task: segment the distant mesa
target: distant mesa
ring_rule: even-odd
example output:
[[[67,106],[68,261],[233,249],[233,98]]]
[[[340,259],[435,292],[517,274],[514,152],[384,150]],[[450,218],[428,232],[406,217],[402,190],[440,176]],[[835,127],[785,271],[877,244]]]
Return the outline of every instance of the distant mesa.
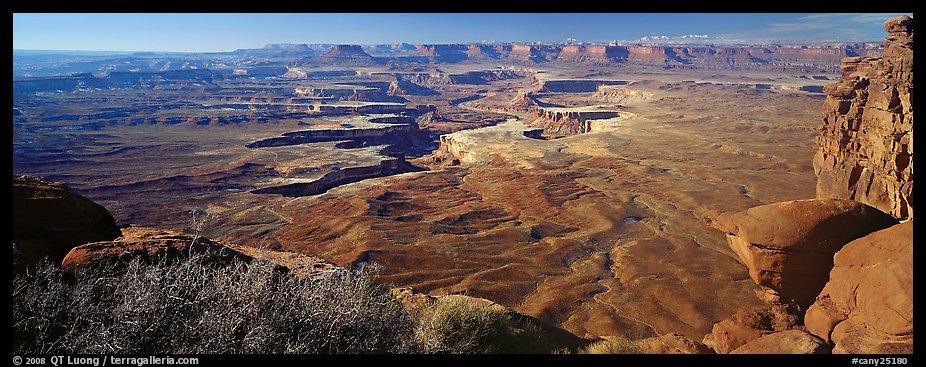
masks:
[[[876,44],[858,43],[811,45],[771,45],[725,46],[637,44],[591,44],[549,45],[504,43],[434,44],[413,45],[406,43],[368,45],[367,46],[321,44],[269,44],[259,48],[235,50],[231,52],[203,54],[202,58],[179,57],[143,53],[83,62],[58,63],[37,69],[14,61],[14,78],[37,76],[65,75],[80,72],[91,72],[98,76],[114,71],[134,71],[153,72],[178,69],[222,69],[226,67],[251,67],[274,61],[265,58],[293,58],[304,64],[357,66],[386,65],[395,70],[409,71],[428,63],[490,62],[494,61],[527,65],[550,63],[568,64],[574,63],[610,65],[635,65],[690,69],[752,69],[776,71],[834,72],[840,69],[840,60],[845,57],[880,57],[882,47]],[[226,65],[226,61],[217,61],[212,55],[244,56],[246,64]],[[22,57],[14,53],[14,59]]]
[[[334,45],[330,50],[321,56],[323,58],[349,58],[356,57],[371,58],[371,56],[365,52],[361,46],[357,45]]]
[[[407,77],[397,74],[395,77],[395,81],[390,83],[387,93],[392,96],[409,96],[413,95],[418,96],[428,96],[439,95],[440,93],[432,89],[413,83],[405,78]]]
[[[332,46],[328,51],[321,55],[307,61],[312,63],[345,65],[360,66],[371,65],[379,63],[359,45],[351,45],[341,44]]]
[[[499,52],[498,48],[491,45],[479,44],[468,44],[466,51],[467,57],[474,60],[479,60],[498,59],[501,57],[501,53]]]
[[[238,49],[232,52],[232,54],[251,56],[262,56],[291,57],[301,57],[310,56],[319,52],[321,47],[326,45],[291,44],[290,44],[267,44],[261,48],[253,49]]]
[[[559,62],[578,62],[607,63],[626,62],[630,52],[624,47],[601,45],[571,45],[563,47],[556,60]]]
[[[520,44],[511,45],[511,50],[508,56],[511,60],[529,63],[540,63],[553,60],[558,52],[558,47],[554,46],[543,46]]]
[[[433,62],[436,61],[440,62],[453,63],[463,61],[468,59],[467,46],[458,44],[424,44],[419,46],[415,55],[426,57]]]
[[[364,45],[363,47],[366,52],[374,56],[389,57],[396,57],[413,55],[417,49],[415,45],[404,43],[395,43],[391,44],[378,44]]]

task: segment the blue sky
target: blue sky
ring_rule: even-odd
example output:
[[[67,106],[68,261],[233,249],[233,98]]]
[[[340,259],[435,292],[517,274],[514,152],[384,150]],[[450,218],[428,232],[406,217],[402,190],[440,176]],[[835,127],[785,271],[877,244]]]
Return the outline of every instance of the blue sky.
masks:
[[[546,13],[518,14],[459,13],[447,14],[418,13],[284,14],[54,14],[21,13],[13,15],[13,49],[33,50],[177,51],[182,52],[229,51],[240,48],[258,48],[269,43],[334,43],[367,44],[403,42],[412,43],[463,43],[487,41],[509,42],[558,41],[574,38],[580,41],[620,41],[629,42],[655,40],[663,42],[742,43],[801,43],[810,42],[883,41],[886,35],[882,25],[886,19],[903,13],[880,13],[770,14],[630,13],[589,14],[571,13],[562,14]]]

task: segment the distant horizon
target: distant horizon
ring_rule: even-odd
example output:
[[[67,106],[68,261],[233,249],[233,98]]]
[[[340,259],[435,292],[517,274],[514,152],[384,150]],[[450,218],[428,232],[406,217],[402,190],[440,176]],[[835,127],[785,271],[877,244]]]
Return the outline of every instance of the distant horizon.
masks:
[[[193,54],[212,53],[230,53],[239,50],[248,50],[261,49],[271,45],[293,45],[293,43],[271,43],[260,47],[252,48],[238,48],[230,50],[214,51],[163,51],[141,50],[96,50],[76,49],[72,50],[66,49],[13,49],[13,52],[32,52],[49,54],[57,52],[78,54],[76,53],[88,53],[105,55],[112,54],[161,53]],[[798,43],[746,43],[714,44],[713,46],[722,47],[747,46],[766,46],[770,45],[791,46],[826,45],[869,44],[879,44],[883,42],[872,40],[867,41],[859,40],[858,41],[820,42]],[[669,43],[619,42],[620,45],[633,45],[637,44],[648,45],[668,46],[672,47],[701,46],[711,46],[710,44],[691,43],[693,44]],[[435,45],[498,44],[532,44],[525,42],[497,42],[491,43],[472,42],[468,43],[440,43]],[[355,45],[363,47],[374,46],[390,45],[393,43],[381,44],[348,44],[326,43],[301,43],[305,45]],[[579,45],[604,45],[604,42],[589,42]],[[544,43],[544,45],[554,45],[567,46],[567,43]],[[415,46],[424,44],[419,44],[404,42],[398,42]]]
[[[377,14],[264,14],[57,14],[13,13],[13,51],[27,51],[123,53],[145,52],[168,53],[223,53],[243,49],[258,49],[270,44],[350,44],[364,46],[403,43],[414,44],[471,44],[475,43],[564,44],[568,42],[676,45],[783,45],[879,43],[884,40],[883,22],[891,17],[913,13],[831,13],[809,14],[776,13],[718,14],[686,14],[672,13],[638,14],[615,13],[609,14],[544,13],[520,14],[399,14],[395,13]]]

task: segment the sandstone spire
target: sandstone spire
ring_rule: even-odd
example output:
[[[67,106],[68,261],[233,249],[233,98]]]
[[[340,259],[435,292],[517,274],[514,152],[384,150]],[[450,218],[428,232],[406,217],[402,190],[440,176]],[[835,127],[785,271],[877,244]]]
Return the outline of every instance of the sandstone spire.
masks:
[[[814,169],[818,178],[816,198],[844,198],[856,200],[873,206],[901,219],[913,218],[913,106],[912,102],[913,76],[913,17],[901,16],[886,21],[884,26],[888,33],[881,58],[858,57],[845,58],[842,62],[843,80],[825,87],[824,91],[828,96],[824,106],[823,125],[817,138],[819,148],[814,160]]]

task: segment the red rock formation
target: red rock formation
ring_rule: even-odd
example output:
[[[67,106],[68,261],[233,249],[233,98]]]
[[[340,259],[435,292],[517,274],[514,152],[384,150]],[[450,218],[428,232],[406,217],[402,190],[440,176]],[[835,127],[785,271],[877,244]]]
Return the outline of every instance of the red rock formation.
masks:
[[[821,339],[809,333],[799,330],[788,330],[769,334],[749,342],[730,352],[730,354],[828,354],[831,348]]]
[[[827,85],[823,90],[828,96],[824,106],[823,125],[817,138],[819,149],[813,161],[817,180],[817,198],[846,198],[866,203],[902,219],[913,217],[913,106],[912,102],[913,76],[913,19],[909,17],[898,17],[887,21],[885,25],[888,35],[882,58],[855,57],[844,59],[842,65],[844,79],[838,83]]]
[[[517,95],[510,101],[509,105],[512,110],[527,111],[533,110],[539,108],[539,105],[532,95],[532,93],[527,91],[518,91]]]
[[[468,44],[466,52],[468,58],[473,59],[497,59],[500,57],[500,53],[494,47],[490,45],[478,44]]]
[[[616,103],[629,103],[643,101],[653,97],[653,94],[648,92],[632,89],[620,86],[599,85],[595,93],[595,97],[599,97],[609,102]]]
[[[109,240],[118,236],[119,232],[112,216],[105,208],[74,192],[66,186],[32,176],[22,176],[13,178],[13,264],[14,272],[21,271],[47,257],[58,262],[74,247],[87,242]]]
[[[717,49],[717,52],[714,57],[724,64],[735,67],[741,67],[746,66],[753,61],[749,52],[749,49],[736,47],[725,47]]]
[[[720,229],[726,232],[729,245],[749,269],[750,276],[766,292],[762,296],[767,301],[795,302],[804,309],[811,304],[826,282],[834,253],[847,243],[874,231],[888,227],[897,223],[896,219],[872,207],[852,200],[838,199],[818,200],[814,199],[783,202],[750,208],[746,211],[718,216],[715,223]]]
[[[629,62],[641,64],[661,64],[665,63],[667,55],[666,54],[666,48],[662,46],[628,46],[629,58]]]
[[[794,300],[801,306],[793,315],[804,318],[806,330],[835,346],[831,353],[912,353],[912,245],[912,220],[891,226],[899,218],[912,218],[912,17],[896,17],[884,23],[889,35],[882,58],[856,57],[842,59],[843,81],[825,87],[828,97],[824,107],[824,123],[817,141],[820,147],[813,162],[818,179],[817,197],[855,199],[819,199],[780,203],[756,207],[740,213],[719,215],[715,223],[727,232],[730,245],[750,269],[750,276],[767,291],[765,301]],[[762,333],[761,328],[750,327],[748,318],[741,317],[745,310],[716,325],[703,342],[721,353],[737,347],[736,353],[785,353],[826,352],[818,341],[797,330],[774,334],[746,343],[741,342]],[[802,316],[800,312],[810,295],[816,294],[815,301]],[[832,49],[817,52],[825,58],[831,55]],[[794,329],[799,325],[785,325],[784,329]]]
[[[548,132],[559,135],[570,135],[589,132],[589,125],[586,120],[601,119],[607,119],[621,116],[619,111],[585,111],[576,109],[556,108],[541,108],[537,110],[537,119],[529,123],[533,126],[541,127]]]
[[[508,55],[509,59],[514,61],[535,63],[548,61],[544,56],[541,50],[540,46],[527,45],[521,44],[516,44],[511,46],[511,50]]]
[[[714,354],[713,350],[700,342],[692,340],[678,333],[673,333],[664,335],[657,337],[647,338],[635,341],[640,348],[641,353],[646,354]]]
[[[843,247],[834,257],[835,266],[830,273],[830,279],[814,303],[807,311],[805,321],[808,331],[836,345],[832,353],[913,353],[913,220],[903,223],[871,234],[851,242]]]
[[[711,333],[706,335],[703,339],[704,344],[720,354],[726,354],[754,340],[770,334],[793,329],[800,324],[799,312],[796,307],[782,304],[774,304],[738,310],[733,316],[714,325]]]
[[[854,50],[844,46],[832,46],[828,47],[824,46],[786,46],[776,50],[775,55],[776,59],[780,60],[813,62],[835,64],[844,58],[858,55]]]
[[[226,263],[233,260],[251,261],[256,258],[261,258],[272,262],[284,269],[303,275],[314,274],[336,268],[334,264],[317,258],[295,253],[259,249],[223,243],[205,238],[177,232],[145,227],[130,226],[122,229],[121,236],[111,241],[88,243],[71,249],[62,262],[62,268],[71,271],[77,271],[82,268],[101,265],[118,266],[127,264],[129,260],[137,258],[147,261],[166,258],[168,261],[185,257],[192,254],[205,255],[208,261],[216,263]]]
[[[619,46],[591,45],[586,46],[574,45],[564,46],[557,57],[556,61],[565,62],[595,62],[599,63],[626,62],[629,55],[628,51],[625,47]]]
[[[393,96],[403,96],[420,95],[427,96],[440,94],[432,89],[418,85],[409,81],[404,77],[398,74],[395,76],[396,80],[390,83],[387,92],[388,95]]]

